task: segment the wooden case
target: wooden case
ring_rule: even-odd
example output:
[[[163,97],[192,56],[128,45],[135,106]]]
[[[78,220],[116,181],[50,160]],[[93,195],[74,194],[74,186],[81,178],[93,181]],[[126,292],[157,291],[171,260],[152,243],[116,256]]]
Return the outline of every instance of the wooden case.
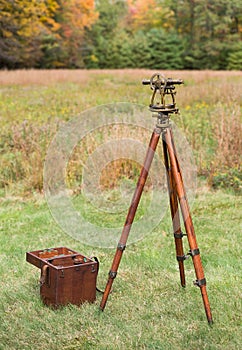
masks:
[[[26,253],[26,260],[30,263],[41,269],[40,288],[40,294],[43,301],[47,305],[57,307],[61,305],[65,305],[69,303],[79,305],[86,301],[90,302],[94,302],[96,298],[96,283],[99,265],[98,262],[66,247],[60,247],[56,248],[53,248],[29,252]]]

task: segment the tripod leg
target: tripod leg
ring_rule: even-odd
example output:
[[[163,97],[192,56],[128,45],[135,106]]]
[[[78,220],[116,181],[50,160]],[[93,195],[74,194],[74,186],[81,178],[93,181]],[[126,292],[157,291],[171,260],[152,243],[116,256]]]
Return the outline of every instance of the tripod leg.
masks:
[[[133,197],[131,203],[119,242],[117,248],[113,261],[111,269],[109,273],[109,276],[103,296],[100,305],[100,309],[104,310],[111,288],[115,277],[116,277],[118,268],[121,260],[124,249],[125,249],[127,240],[136,212],[143,190],[149,171],[155,152],[157,146],[159,141],[161,130],[160,128],[156,128],[152,134],[149,145],[146,155],[145,159]]]
[[[197,281],[196,279],[195,285],[199,286],[202,296],[207,319],[210,324],[213,322],[207,293],[206,288],[206,280],[205,278],[199,251],[197,244],[196,239],[194,228],[186,195],[182,177],[181,171],[177,157],[171,129],[168,127],[164,137],[166,143],[172,171],[172,176],[174,180],[176,187],[176,191],[178,196],[182,214],[185,227],[190,248],[190,252],[189,253],[192,257],[196,275]]]
[[[170,163],[169,162],[167,147],[165,140],[163,138],[163,147],[164,159],[166,170],[167,180],[169,192],[170,204],[170,208],[172,219],[174,235],[176,251],[177,259],[179,267],[180,275],[180,279],[182,287],[185,287],[186,283],[185,282],[185,277],[184,264],[185,256],[184,254],[182,238],[184,234],[182,233],[181,229],[179,211],[178,206],[178,202],[175,184],[172,176]]]

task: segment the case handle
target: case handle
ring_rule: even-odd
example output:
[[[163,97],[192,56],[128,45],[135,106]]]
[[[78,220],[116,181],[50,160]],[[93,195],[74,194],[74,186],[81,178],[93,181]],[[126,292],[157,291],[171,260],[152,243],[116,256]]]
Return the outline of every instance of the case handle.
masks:
[[[95,256],[91,256],[90,258],[92,261],[92,259],[96,261],[98,266],[98,271],[99,269],[99,261],[97,257]],[[104,291],[99,289],[96,285],[96,291],[102,294],[104,294]],[[109,292],[112,293],[112,290]]]

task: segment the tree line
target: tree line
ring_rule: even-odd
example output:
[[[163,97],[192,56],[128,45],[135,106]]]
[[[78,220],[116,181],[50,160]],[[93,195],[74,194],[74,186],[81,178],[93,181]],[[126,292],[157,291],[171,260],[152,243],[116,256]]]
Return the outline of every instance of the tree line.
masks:
[[[242,69],[242,47],[241,43],[242,31],[242,7],[241,0],[123,0],[24,0],[0,0],[0,68],[14,69],[19,68],[129,68],[174,69]]]

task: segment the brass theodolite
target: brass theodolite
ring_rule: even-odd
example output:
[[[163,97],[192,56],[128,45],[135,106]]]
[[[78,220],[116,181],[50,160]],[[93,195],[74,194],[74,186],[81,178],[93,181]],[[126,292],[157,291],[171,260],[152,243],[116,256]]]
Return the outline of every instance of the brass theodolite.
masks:
[[[107,300],[121,260],[137,209],[149,171],[160,137],[162,136],[164,159],[167,174],[167,178],[169,193],[171,217],[172,217],[174,235],[177,259],[180,273],[181,286],[185,287],[185,282],[184,261],[190,256],[192,257],[196,278],[194,284],[200,288],[208,323],[212,324],[212,316],[206,288],[206,281],[203,269],[192,220],[184,186],[181,169],[178,160],[170,122],[170,114],[178,112],[175,99],[175,85],[183,84],[182,80],[174,80],[170,78],[166,79],[162,74],[156,73],[148,80],[143,80],[143,85],[149,85],[153,91],[149,108],[155,115],[157,122],[151,137],[149,145],[144,162],[132,200],[112,264],[107,283],[100,305],[100,309],[104,310]],[[182,240],[184,236],[187,236],[190,249],[188,253],[184,254],[183,244]],[[181,229],[179,209],[179,205],[182,216],[186,233],[185,235]],[[168,103],[165,101],[169,99]]]

